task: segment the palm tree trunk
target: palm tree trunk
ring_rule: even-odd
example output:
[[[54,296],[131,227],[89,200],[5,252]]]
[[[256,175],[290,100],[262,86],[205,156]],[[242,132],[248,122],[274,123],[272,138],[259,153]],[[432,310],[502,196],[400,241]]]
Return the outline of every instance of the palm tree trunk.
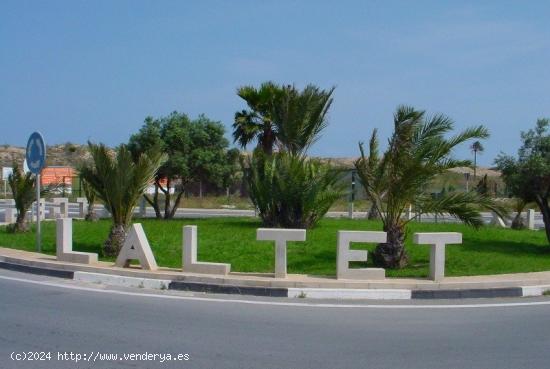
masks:
[[[98,217],[94,210],[94,203],[92,202],[93,203],[88,203],[87,212],[85,216],[85,220],[88,221],[97,221],[98,219]]]
[[[367,219],[372,220],[376,220],[380,219],[380,215],[374,203],[373,203],[370,208],[367,214]]]
[[[379,244],[376,248],[373,257],[375,264],[383,268],[398,269],[405,267],[408,262],[408,256],[405,250],[404,244],[405,236],[405,231],[402,224],[384,226],[384,229],[387,233],[387,242]]]
[[[521,212],[518,212],[514,218],[511,224],[511,229],[520,230],[525,228],[525,224],[524,223],[522,215],[521,217]]]
[[[477,152],[478,151],[474,150],[474,180],[476,179],[477,165]]]
[[[113,224],[110,231],[109,235],[103,246],[103,252],[105,256],[116,256],[119,252],[123,245],[126,238],[126,227],[121,224]]]
[[[13,231],[17,233],[22,232],[26,232],[30,229],[28,229],[28,224],[26,220],[25,211],[21,211],[19,210],[17,215],[16,222],[14,226]]]

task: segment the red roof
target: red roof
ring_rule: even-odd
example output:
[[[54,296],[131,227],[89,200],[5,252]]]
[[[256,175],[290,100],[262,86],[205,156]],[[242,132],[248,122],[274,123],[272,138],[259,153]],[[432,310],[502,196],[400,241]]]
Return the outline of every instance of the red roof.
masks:
[[[57,185],[64,184],[67,186],[72,186],[72,179],[76,174],[74,168],[70,167],[45,167],[41,172],[41,185]]]

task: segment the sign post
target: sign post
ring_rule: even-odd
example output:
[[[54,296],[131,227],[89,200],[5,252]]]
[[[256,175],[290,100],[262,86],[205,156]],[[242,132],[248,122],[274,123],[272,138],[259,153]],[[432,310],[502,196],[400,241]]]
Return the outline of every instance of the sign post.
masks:
[[[26,162],[30,171],[36,175],[36,215],[37,219],[36,246],[38,252],[41,252],[41,218],[40,187],[40,175],[41,171],[45,165],[46,155],[46,147],[42,135],[38,132],[33,132],[29,138],[26,149]]]

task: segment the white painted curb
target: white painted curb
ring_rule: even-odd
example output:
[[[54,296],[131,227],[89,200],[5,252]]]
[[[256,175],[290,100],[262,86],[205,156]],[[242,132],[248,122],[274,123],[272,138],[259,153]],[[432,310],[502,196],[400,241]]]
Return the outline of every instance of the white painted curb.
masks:
[[[138,288],[155,289],[168,289],[171,280],[150,279],[113,275],[97,273],[80,272],[76,271],[73,278],[76,281],[117,286]]]
[[[522,296],[525,297],[542,296],[546,291],[550,291],[550,285],[542,285],[538,286],[527,286],[521,287],[522,289]]]
[[[406,300],[411,299],[411,290],[401,289],[336,289],[314,288],[288,288],[288,298],[299,298],[330,299],[364,299],[387,300]]]

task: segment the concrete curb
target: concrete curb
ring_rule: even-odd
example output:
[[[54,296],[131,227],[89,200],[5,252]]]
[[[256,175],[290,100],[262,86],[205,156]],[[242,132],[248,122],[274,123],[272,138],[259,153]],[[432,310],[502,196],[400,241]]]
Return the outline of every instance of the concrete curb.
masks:
[[[74,275],[73,271],[62,270],[31,266],[21,264],[4,262],[5,261],[0,261],[0,268],[14,271],[53,277],[69,279],[73,279]]]
[[[449,289],[427,290],[397,289],[302,288],[249,286],[240,286],[225,284],[219,284],[162,279],[134,277],[100,273],[95,273],[38,267],[0,261],[0,268],[15,271],[60,278],[70,279],[83,282],[115,286],[163,290],[175,290],[207,293],[241,295],[273,297],[326,299],[353,299],[376,300],[441,299],[459,299],[515,297],[530,297],[543,295],[546,291],[550,291],[550,285],[542,285],[515,287],[475,289]]]
[[[116,286],[137,288],[156,289],[164,290],[169,288],[168,287],[172,280],[151,279],[112,275],[98,273],[78,272],[74,272],[73,280],[83,282],[100,284]]]
[[[337,289],[315,288],[288,288],[288,298],[303,298],[326,299],[361,299],[384,300],[406,300],[411,299],[412,291],[404,289]]]
[[[172,281],[167,289],[174,290],[178,290],[209,293],[226,294],[248,295],[274,297],[288,297],[288,288],[266,287],[241,286],[209,284],[203,283],[179,281]]]
[[[507,288],[498,288],[476,289],[467,289],[445,290],[420,290],[412,291],[412,295],[411,298],[416,299],[456,299],[479,298],[491,298],[514,297],[523,297],[523,287],[511,287]]]

